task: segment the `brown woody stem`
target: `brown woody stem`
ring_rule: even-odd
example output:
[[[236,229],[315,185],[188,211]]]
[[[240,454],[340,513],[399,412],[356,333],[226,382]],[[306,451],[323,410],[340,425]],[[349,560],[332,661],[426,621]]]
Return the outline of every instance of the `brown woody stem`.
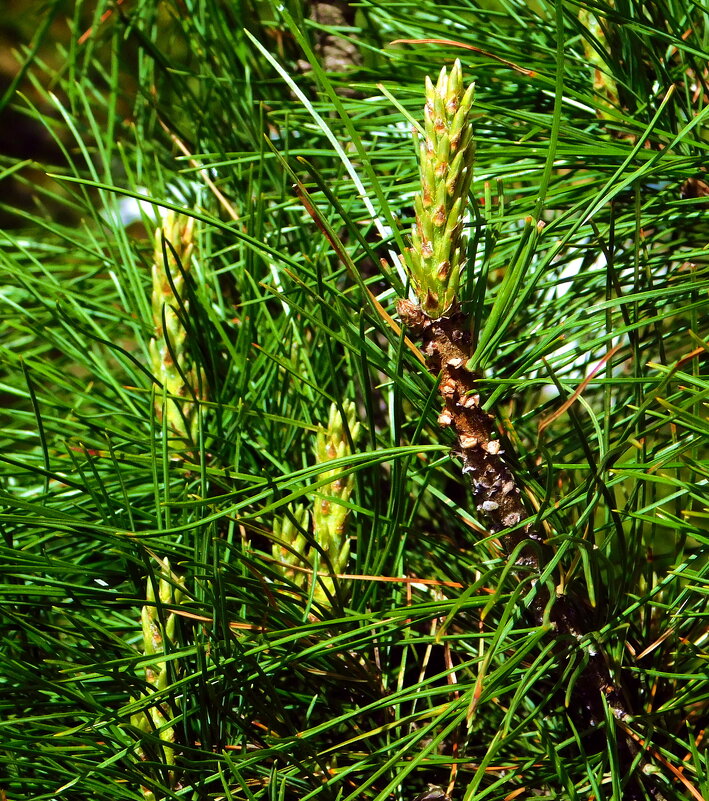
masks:
[[[471,479],[478,511],[483,513],[492,532],[499,533],[499,539],[507,556],[516,555],[516,564],[538,581],[554,553],[545,542],[544,534],[533,521],[523,522],[531,517],[523,502],[521,489],[496,435],[493,417],[484,410],[476,386],[476,376],[465,368],[471,356],[471,340],[467,317],[453,309],[448,316],[436,319],[429,317],[415,302],[401,300],[397,306],[402,322],[422,339],[424,353],[429,371],[440,378],[439,389],[444,405],[438,424],[453,429],[458,439],[458,454],[463,464],[463,472]],[[584,666],[572,688],[570,713],[583,728],[600,726],[605,720],[605,705],[617,720],[629,720],[623,699],[611,676],[604,656],[593,642],[584,645]],[[529,611],[538,626],[551,624],[561,645],[572,640],[580,642],[587,633],[582,602],[567,595],[556,595],[552,600],[546,586],[539,587]],[[620,746],[626,751],[625,759],[631,759],[637,749],[624,741]]]

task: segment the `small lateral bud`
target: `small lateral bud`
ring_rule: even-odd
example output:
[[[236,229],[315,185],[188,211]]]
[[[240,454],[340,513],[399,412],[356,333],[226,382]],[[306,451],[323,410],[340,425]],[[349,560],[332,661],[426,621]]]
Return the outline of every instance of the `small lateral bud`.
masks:
[[[448,396],[453,396],[456,391],[456,386],[455,382],[450,379],[441,384],[440,390],[443,395]]]
[[[438,424],[443,427],[450,426],[453,420],[451,414],[447,410],[443,410],[438,417]]]
[[[400,299],[397,303],[397,311],[404,325],[415,330],[423,330],[429,319],[417,304],[407,299]]]

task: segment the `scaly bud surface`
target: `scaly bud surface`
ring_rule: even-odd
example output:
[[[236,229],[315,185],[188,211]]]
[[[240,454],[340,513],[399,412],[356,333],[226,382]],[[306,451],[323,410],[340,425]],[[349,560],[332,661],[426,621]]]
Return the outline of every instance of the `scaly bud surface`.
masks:
[[[346,533],[349,510],[345,504],[351,496],[354,486],[354,476],[342,477],[342,468],[320,472],[320,479],[332,479],[314,494],[312,514],[312,538],[319,548],[309,546],[303,532],[308,526],[308,513],[301,505],[291,509],[292,519],[288,516],[274,522],[275,541],[272,550],[284,576],[300,587],[307,586],[307,574],[293,569],[295,567],[318,564],[314,596],[318,602],[327,604],[334,591],[333,575],[344,571],[349,557],[350,545]],[[324,465],[333,460],[348,456],[352,453],[342,417],[337,406],[332,404],[327,427],[319,426],[316,437],[315,454],[317,464]],[[361,427],[356,420],[355,403],[345,400],[343,407],[347,428],[353,443],[357,441]],[[329,567],[320,554],[326,554],[332,571],[330,575],[322,575]]]
[[[141,621],[143,637],[142,649],[145,656],[156,656],[155,660],[145,667],[145,678],[150,689],[140,697],[149,697],[167,687],[169,672],[165,657],[169,652],[176,636],[177,617],[174,612],[163,611],[162,617],[157,606],[153,581],[149,578],[146,589],[146,604],[141,611]],[[164,742],[163,753],[167,765],[174,765],[174,754],[175,730],[170,723],[172,715],[164,698],[147,709],[132,716],[132,725],[149,734],[155,729],[159,731],[159,737]],[[165,559],[162,563],[163,569],[158,579],[158,595],[161,607],[179,604],[183,596],[179,579],[171,572],[169,560]],[[153,801],[154,797],[149,788],[142,788],[146,801]],[[139,749],[140,758],[146,758],[145,754]],[[172,661],[172,669],[177,670],[176,662]],[[175,776],[171,770],[170,775],[171,781]]]
[[[152,312],[155,335],[149,346],[153,373],[163,386],[168,397],[164,403],[162,396],[156,397],[156,410],[159,420],[166,416],[169,432],[186,443],[194,440],[195,406],[191,399],[181,403],[175,398],[199,396],[199,387],[205,387],[204,374],[198,375],[197,371],[190,363],[186,339],[187,332],[177,312],[179,297],[182,301],[183,308],[187,310],[190,303],[184,298],[184,274],[190,270],[194,246],[193,241],[193,219],[170,211],[155,232],[152,278]],[[175,360],[179,363],[180,369],[176,367]]]
[[[276,519],[274,523],[274,541],[272,547],[272,555],[279,563],[281,572],[285,577],[298,586],[304,586],[305,573],[299,571],[294,568],[307,568],[307,541],[303,531],[307,531],[309,523],[309,514],[303,505],[298,505],[290,509],[291,515]]]
[[[313,513],[313,533],[316,541],[329,558],[333,573],[338,574],[344,571],[349,555],[349,540],[346,535],[346,529],[349,510],[343,503],[349,500],[354,486],[354,476],[338,477],[340,469],[321,473],[320,478],[334,478],[332,482],[322,487],[315,495]],[[317,434],[315,453],[317,463],[324,464],[332,460],[350,455],[351,449],[337,405],[331,404],[327,429],[321,426]],[[344,401],[343,408],[352,441],[356,442],[361,428],[355,417],[355,404],[350,401]],[[333,579],[320,577],[320,582],[316,588],[316,597],[320,600],[327,600],[326,587],[330,594],[334,591]]]
[[[463,223],[473,171],[474,147],[470,117],[474,88],[472,84],[464,90],[460,60],[456,60],[450,72],[442,68],[436,86],[427,76],[424,130],[425,138],[420,144],[420,168],[421,190],[415,199],[416,220],[411,233],[412,246],[406,250],[405,259],[415,293],[423,311],[433,319],[443,317],[454,303],[461,273],[465,265],[466,238],[463,234]]]

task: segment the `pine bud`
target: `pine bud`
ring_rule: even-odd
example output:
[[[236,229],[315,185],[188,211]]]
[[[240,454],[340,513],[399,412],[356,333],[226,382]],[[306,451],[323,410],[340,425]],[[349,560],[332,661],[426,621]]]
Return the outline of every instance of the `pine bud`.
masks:
[[[314,498],[313,517],[313,534],[315,540],[328,557],[334,574],[344,572],[349,555],[349,540],[346,535],[347,521],[350,510],[342,503],[348,501],[354,487],[354,477],[350,475],[344,478],[339,477],[341,469],[323,472],[319,475],[321,479],[333,477],[333,481],[319,489]],[[317,463],[324,464],[331,460],[348,456],[351,452],[350,443],[347,437],[340,412],[336,405],[331,405],[327,429],[321,426],[317,433],[315,453]],[[355,404],[350,401],[345,401],[342,406],[352,442],[356,442],[359,435],[361,426],[356,420]],[[334,579],[320,577],[315,596],[322,601],[327,601],[327,595],[334,592]]]
[[[411,247],[406,250],[405,258],[415,293],[424,312],[434,319],[445,315],[454,302],[465,257],[466,240],[462,233],[469,189],[472,180],[474,147],[470,117],[474,88],[472,84],[464,91],[461,64],[457,59],[450,72],[443,68],[434,87],[430,78],[426,77],[426,101],[424,109],[425,140],[420,147],[420,167],[421,193],[415,198],[416,224],[412,229]]]
[[[194,247],[193,219],[170,211],[155,232],[152,274],[152,312],[155,335],[149,344],[152,371],[155,377],[162,385],[167,397],[157,394],[155,404],[158,420],[166,416],[169,433],[185,443],[193,441],[196,433],[194,427],[196,421],[194,396],[204,395],[205,380],[203,372],[196,366],[191,364],[187,344],[187,331],[178,313],[180,301],[184,310],[189,311],[189,302],[184,296],[185,274],[190,270]]]
[[[169,670],[164,657],[168,654],[176,636],[177,617],[174,612],[168,612],[163,606],[179,604],[183,595],[179,579],[171,571],[169,562],[166,558],[162,563],[163,570],[158,575],[158,597],[161,605],[156,605],[155,590],[153,580],[149,578],[146,588],[146,604],[141,611],[141,624],[143,636],[142,650],[145,655],[157,657],[144,669],[145,679],[150,688],[140,697],[147,698],[168,687]],[[170,708],[164,697],[145,710],[133,715],[131,721],[135,727],[147,733],[158,730],[160,740],[164,743],[163,750],[165,760],[168,765],[174,765],[174,754],[175,730],[170,724],[171,719]],[[143,788],[145,798],[149,799],[153,796],[148,788]],[[172,671],[176,670],[176,663],[173,659],[171,663]],[[140,758],[145,758],[143,751],[139,749]],[[174,772],[170,771],[170,780],[174,780]]]

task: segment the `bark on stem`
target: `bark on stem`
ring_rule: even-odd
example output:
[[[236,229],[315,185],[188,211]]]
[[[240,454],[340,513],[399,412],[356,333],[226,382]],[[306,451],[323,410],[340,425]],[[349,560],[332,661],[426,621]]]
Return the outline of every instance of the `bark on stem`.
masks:
[[[439,391],[445,405],[439,417],[439,425],[452,428],[458,439],[458,452],[463,464],[463,472],[471,479],[478,511],[484,513],[491,531],[499,534],[499,539],[507,556],[517,553],[516,564],[524,571],[540,577],[553,554],[542,533],[532,522],[522,522],[531,516],[523,504],[520,486],[506,460],[495,430],[493,418],[482,408],[475,375],[465,368],[471,354],[471,340],[467,318],[457,310],[445,317],[433,320],[415,303],[407,300],[398,302],[398,310],[404,325],[421,337],[428,368],[434,375],[440,376]],[[630,719],[622,694],[611,677],[604,654],[594,642],[583,645],[585,663],[572,689],[569,713],[580,728],[597,728],[605,721],[605,704],[609,707],[614,717],[622,721]],[[556,594],[548,617],[561,643],[571,640],[581,641],[589,630],[584,624],[583,606],[580,600]],[[548,588],[540,587],[529,611],[536,625],[545,625],[545,613],[550,601]],[[636,751],[634,744],[623,737],[624,762],[631,759]]]

